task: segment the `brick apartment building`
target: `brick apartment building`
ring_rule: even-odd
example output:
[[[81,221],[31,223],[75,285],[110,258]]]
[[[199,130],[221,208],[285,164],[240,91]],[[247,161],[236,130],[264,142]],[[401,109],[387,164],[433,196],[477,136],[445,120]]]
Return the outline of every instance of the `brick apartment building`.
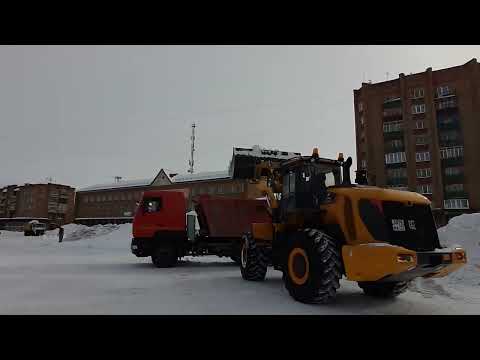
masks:
[[[65,185],[48,183],[46,184],[25,184],[20,186],[12,185],[0,188],[0,226],[7,229],[16,230],[23,228],[24,223],[31,220],[38,220],[46,223],[52,226],[55,224],[62,225],[73,222],[74,218],[74,209],[75,189]]]
[[[255,198],[261,196],[257,188],[246,179],[238,178],[251,175],[252,163],[251,154],[260,159],[263,155],[265,159],[288,158],[300,154],[261,149],[259,146],[251,148],[234,148],[232,160],[227,171],[204,172],[185,175],[180,175],[166,169],[161,169],[155,177],[141,180],[125,181],[91,186],[78,190],[76,196],[75,222],[88,225],[112,223],[123,223],[132,221],[137,207],[137,202],[141,199],[143,191],[150,190],[184,190],[188,199],[188,208],[192,209],[192,197],[203,194],[239,198]],[[232,165],[237,163],[237,169]]]
[[[398,79],[376,83],[363,83],[361,88],[354,91],[354,101],[357,161],[358,169],[367,169],[369,183],[379,186],[419,192],[430,199],[438,221],[445,223],[450,217],[466,212],[480,211],[480,65],[475,58],[463,65],[434,71],[429,67],[425,72],[407,75],[401,73]]]

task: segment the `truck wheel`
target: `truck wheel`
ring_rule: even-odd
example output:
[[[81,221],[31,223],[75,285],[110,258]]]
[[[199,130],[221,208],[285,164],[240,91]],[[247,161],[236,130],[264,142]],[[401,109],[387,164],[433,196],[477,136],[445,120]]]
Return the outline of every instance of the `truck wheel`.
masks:
[[[173,244],[168,245],[160,246],[155,249],[153,255],[151,256],[152,262],[157,268],[166,268],[175,266],[177,261],[177,253],[175,248]]]
[[[242,236],[242,241],[240,257],[240,266],[242,277],[243,279],[251,281],[261,281],[265,280],[265,278],[268,266],[268,260],[263,249],[257,246],[256,242],[250,233],[249,233]]]
[[[291,296],[296,300],[303,303],[316,304],[323,304],[331,302],[336,297],[336,291],[340,286],[339,281],[342,276],[342,265],[340,252],[338,247],[333,238],[318,230],[314,229],[306,229],[305,231],[296,233],[294,239],[290,243],[287,249],[285,264],[283,267],[283,280],[286,288]]]
[[[366,295],[375,297],[386,298],[393,298],[403,293],[407,290],[408,286],[408,282],[387,282],[383,283],[373,282],[358,282],[359,287],[363,290]]]

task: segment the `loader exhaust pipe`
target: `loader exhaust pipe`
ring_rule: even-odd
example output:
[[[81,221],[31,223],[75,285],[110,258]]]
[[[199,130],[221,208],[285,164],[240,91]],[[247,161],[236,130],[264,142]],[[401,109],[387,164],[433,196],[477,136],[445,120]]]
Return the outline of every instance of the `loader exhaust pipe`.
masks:
[[[350,169],[352,164],[352,158],[350,157],[348,157],[346,161],[342,163],[342,167],[343,171],[342,170],[343,179],[342,184],[345,185],[351,185]]]

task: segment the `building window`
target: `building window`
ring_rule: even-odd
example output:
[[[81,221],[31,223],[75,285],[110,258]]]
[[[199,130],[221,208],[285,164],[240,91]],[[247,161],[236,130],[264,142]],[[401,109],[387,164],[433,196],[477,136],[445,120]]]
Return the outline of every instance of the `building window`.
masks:
[[[406,159],[405,152],[397,152],[395,153],[389,153],[385,154],[385,163],[388,164],[399,163],[406,162]]]
[[[445,86],[439,86],[437,89],[437,93],[438,97],[441,97],[446,96],[451,94],[449,93],[451,93],[448,85],[443,85]]]
[[[469,209],[469,200],[467,199],[446,199],[448,200],[444,200],[444,208],[447,209]]]
[[[440,155],[441,159],[458,158],[463,157],[463,146],[461,146],[457,147],[445,148],[440,149]]]
[[[125,201],[126,199],[126,194],[122,192],[120,195],[120,200]]]
[[[385,133],[401,131],[403,130],[403,121],[394,121],[390,122],[387,122],[383,124],[383,132]]]
[[[424,96],[424,89],[422,88],[416,88],[412,90],[412,98],[416,99],[425,97]]]
[[[84,196],[83,198],[83,202],[86,203],[88,203],[89,199],[88,200],[88,196]]]
[[[428,144],[428,137],[424,136],[417,136],[416,139],[416,145],[423,145]]]
[[[114,201],[118,201],[119,199],[119,194],[118,193],[114,193],[113,195],[113,199]]]
[[[416,105],[412,105],[412,114],[417,114],[424,113],[426,112],[426,108],[425,104],[414,104]]]
[[[363,114],[361,117],[360,115],[360,125],[363,126],[364,126],[365,122]]]
[[[422,129],[426,128],[424,126],[424,121],[422,120],[418,121],[416,121],[416,129]]]
[[[361,167],[362,169],[366,169],[367,167],[367,160],[363,159],[361,161]]]
[[[432,194],[432,188],[431,184],[425,184],[421,185],[418,185],[417,188],[417,192],[421,194]]]
[[[358,108],[359,112],[363,111],[364,107],[363,103],[361,102],[358,103]]]
[[[427,178],[431,177],[431,168],[423,168],[421,169],[416,169],[416,172],[417,178]]]
[[[127,200],[131,201],[132,199],[132,192],[128,192],[127,195]]]
[[[423,162],[430,161],[430,153],[428,152],[417,152],[416,155],[416,162]]]

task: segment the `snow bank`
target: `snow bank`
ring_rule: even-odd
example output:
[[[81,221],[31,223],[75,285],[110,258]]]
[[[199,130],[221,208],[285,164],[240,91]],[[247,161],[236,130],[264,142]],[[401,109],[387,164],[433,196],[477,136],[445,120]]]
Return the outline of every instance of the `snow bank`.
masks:
[[[438,231],[441,244],[450,247],[458,245],[464,248],[467,253],[467,265],[452,274],[447,278],[449,284],[457,284],[473,286],[480,286],[480,213],[466,214],[452,218],[446,226],[439,229]]]
[[[467,264],[458,270],[443,278],[433,279],[417,279],[409,286],[409,290],[418,292],[427,297],[439,295],[445,296],[456,300],[461,299],[468,302],[480,304],[480,213],[466,214],[452,218],[447,225],[439,229],[438,232],[441,245],[449,247],[460,246],[466,250],[467,254]],[[466,298],[465,294],[469,294]]]

